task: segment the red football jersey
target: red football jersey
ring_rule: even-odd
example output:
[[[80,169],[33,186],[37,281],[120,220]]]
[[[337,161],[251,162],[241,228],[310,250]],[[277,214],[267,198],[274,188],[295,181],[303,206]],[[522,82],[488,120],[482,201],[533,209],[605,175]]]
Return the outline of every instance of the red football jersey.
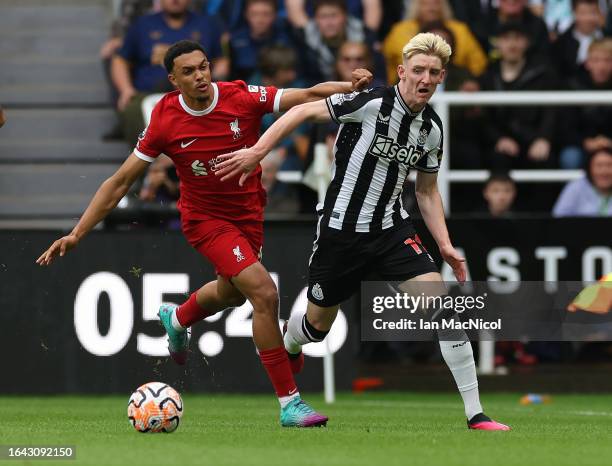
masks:
[[[198,111],[189,108],[179,91],[169,92],[158,102],[152,112],[150,122],[141,135],[134,151],[139,158],[151,162],[162,153],[170,157],[174,162],[180,181],[180,197],[178,206],[184,219],[197,219],[218,218],[232,221],[263,220],[263,210],[267,197],[260,181],[261,166],[246,180],[243,187],[238,186],[239,176],[223,182],[214,173],[218,156],[241,148],[253,146],[260,136],[261,117],[266,113],[278,112],[282,91],[274,87],[252,86],[241,81],[212,83],[214,99],[208,108]]]

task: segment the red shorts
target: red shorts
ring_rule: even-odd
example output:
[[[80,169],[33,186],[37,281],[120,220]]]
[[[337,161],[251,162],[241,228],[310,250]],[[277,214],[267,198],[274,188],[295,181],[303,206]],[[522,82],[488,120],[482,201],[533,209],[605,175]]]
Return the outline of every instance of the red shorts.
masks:
[[[263,223],[258,221],[234,222],[217,219],[209,219],[205,220],[190,220],[182,222],[182,230],[187,240],[198,252],[204,256],[214,265],[217,274],[228,279],[237,275],[247,267],[260,260],[263,242]]]

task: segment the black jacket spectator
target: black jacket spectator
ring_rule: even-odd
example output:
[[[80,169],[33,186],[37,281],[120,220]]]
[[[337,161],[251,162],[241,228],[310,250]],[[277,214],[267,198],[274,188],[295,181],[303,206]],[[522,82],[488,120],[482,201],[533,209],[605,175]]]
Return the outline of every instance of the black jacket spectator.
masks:
[[[495,52],[495,41],[500,32],[502,24],[509,21],[520,23],[528,34],[530,42],[530,47],[527,53],[531,56],[536,56],[542,59],[548,58],[551,47],[546,23],[539,17],[533,14],[526,6],[519,15],[508,20],[503,20],[501,15],[499,9],[491,9],[485,24],[487,29],[487,42],[482,44],[486,51],[495,58],[497,54]]]
[[[525,155],[530,145],[537,139],[542,138],[551,141],[553,134],[555,122],[555,112],[551,107],[537,106],[508,106],[504,107],[489,107],[487,111],[487,124],[484,128],[488,143],[493,147],[501,137],[510,137],[519,143],[521,155],[517,160],[519,166],[524,164]],[[490,65],[481,80],[482,90],[499,91],[531,91],[552,89],[556,87],[556,78],[547,64],[537,60],[528,60],[516,79],[508,82],[503,79],[499,62]],[[503,163],[494,168],[511,168]]]
[[[563,130],[560,135],[563,139],[564,145],[574,145],[582,148],[585,139],[603,135],[612,141],[612,106],[608,105],[584,105],[579,107],[575,107],[565,113],[562,123]],[[569,89],[574,91],[595,90],[612,90],[612,79],[603,85],[594,83],[588,72],[582,70],[578,75],[569,80],[568,85]]]

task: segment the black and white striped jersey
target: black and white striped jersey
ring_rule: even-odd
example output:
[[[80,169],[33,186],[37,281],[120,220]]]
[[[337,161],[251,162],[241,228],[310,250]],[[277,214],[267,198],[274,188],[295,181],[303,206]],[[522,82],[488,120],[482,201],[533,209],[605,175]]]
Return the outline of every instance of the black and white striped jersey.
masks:
[[[428,104],[418,113],[411,112],[396,86],[378,88],[350,94],[335,94],[326,99],[327,106],[333,119],[341,125],[334,146],[334,162],[331,183],[327,190],[323,207],[322,225],[339,230],[365,232],[381,231],[399,224],[408,217],[401,200],[401,190],[411,168],[430,173],[438,172],[442,156],[443,132],[441,120]]]

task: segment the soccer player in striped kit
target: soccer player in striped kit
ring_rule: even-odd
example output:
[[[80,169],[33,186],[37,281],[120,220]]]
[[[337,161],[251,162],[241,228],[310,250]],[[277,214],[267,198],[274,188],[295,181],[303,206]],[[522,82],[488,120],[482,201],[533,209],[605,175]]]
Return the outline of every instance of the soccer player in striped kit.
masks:
[[[422,244],[402,204],[401,191],[410,169],[417,169],[416,198],[424,220],[437,244],[443,259],[451,266],[458,281],[462,283],[466,280],[465,260],[452,245],[446,226],[442,202],[437,187],[437,174],[442,156],[443,130],[441,121],[428,102],[445,75],[445,67],[451,55],[451,48],[441,37],[430,33],[415,35],[403,49],[403,63],[398,66],[399,83],[393,86],[331,96],[325,100],[296,106],[277,121],[253,147],[221,156],[216,174],[224,180],[241,174],[239,183],[246,182],[255,168],[275,144],[307,119],[324,122],[332,119],[341,125],[335,142],[333,175],[323,203],[317,207],[319,218],[316,237],[309,263],[308,306],[304,313],[292,313],[285,331],[284,342],[291,359],[294,372],[300,371],[303,364],[302,345],[323,340],[330,330],[340,303],[356,292],[368,273],[375,272],[385,280],[401,281],[401,291],[419,295],[424,286],[430,295],[433,286],[437,296],[447,293],[435,263]],[[480,403],[475,364],[468,336],[463,330],[447,329],[437,331],[441,352],[454,377],[463,400],[468,428],[480,430],[510,430],[507,426],[492,420],[484,414]],[[450,314],[435,312],[434,317],[454,319],[458,317],[452,309]]]

